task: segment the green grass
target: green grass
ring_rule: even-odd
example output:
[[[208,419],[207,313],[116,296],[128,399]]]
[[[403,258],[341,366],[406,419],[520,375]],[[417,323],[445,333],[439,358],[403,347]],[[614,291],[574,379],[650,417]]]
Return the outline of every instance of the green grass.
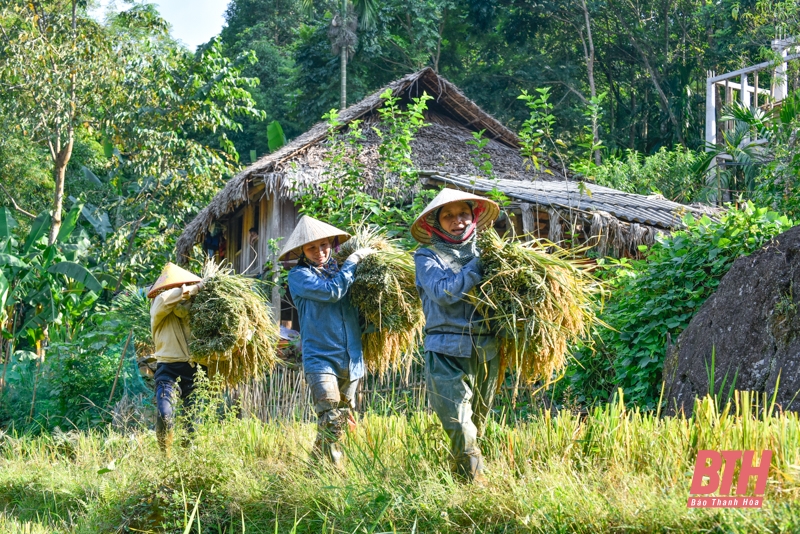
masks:
[[[711,398],[699,405],[693,418],[659,418],[615,403],[597,409],[583,420],[567,414],[552,418],[546,413],[513,427],[491,424],[483,445],[489,468],[489,487],[479,488],[456,483],[445,469],[446,444],[437,420],[426,413],[385,417],[367,414],[360,419],[357,433],[347,439],[348,464],[346,477],[308,463],[308,453],[315,426],[302,423],[269,423],[231,418],[201,423],[190,447],[176,447],[172,460],[159,456],[153,433],[144,431],[123,435],[111,431],[0,438],[0,533],[88,532],[296,533],[460,532],[786,532],[800,529],[798,470],[800,466],[800,422],[796,414],[773,414],[764,400],[741,395],[720,414]],[[690,510],[685,506],[697,449],[770,449],[775,452],[763,510]]]

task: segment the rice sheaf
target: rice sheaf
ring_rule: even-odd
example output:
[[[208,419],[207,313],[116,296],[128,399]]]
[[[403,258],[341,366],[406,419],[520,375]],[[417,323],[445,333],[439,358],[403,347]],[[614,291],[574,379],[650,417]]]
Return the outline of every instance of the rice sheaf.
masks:
[[[482,280],[472,296],[478,312],[484,317],[489,318],[500,339],[501,368],[509,367],[527,382],[540,381],[548,384],[565,368],[570,345],[588,338],[593,327],[602,323],[597,316],[598,300],[603,291],[602,286],[591,273],[592,265],[585,259],[572,259],[577,251],[568,251],[542,239],[525,242],[500,237],[494,229],[482,231],[478,238],[483,272]]]
[[[193,360],[208,366],[209,378],[220,376],[225,384],[231,387],[249,378],[262,378],[264,374],[272,370],[277,362],[278,327],[266,303],[268,299],[260,288],[261,281],[236,274],[231,269],[209,262],[204,270],[205,287],[193,299],[190,310],[191,337],[189,347]]]
[[[368,371],[381,374],[390,369],[400,369],[408,372],[421,339],[425,321],[415,283],[415,272],[413,258],[393,241],[377,230],[364,227],[355,230],[353,237],[342,245],[336,257],[341,264],[353,251],[368,246],[378,251],[361,260],[358,265],[353,283],[349,290],[350,300],[358,310],[367,327],[366,333],[362,334],[362,348]]]

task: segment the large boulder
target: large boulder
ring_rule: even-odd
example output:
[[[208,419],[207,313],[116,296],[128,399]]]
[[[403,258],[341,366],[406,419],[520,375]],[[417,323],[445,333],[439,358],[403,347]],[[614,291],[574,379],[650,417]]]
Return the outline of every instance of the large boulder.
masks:
[[[777,403],[785,410],[800,410],[800,311],[800,225],[778,236],[756,253],[736,260],[727,274],[722,278],[716,292],[706,301],[673,346],[668,349],[664,369],[668,413],[680,412],[691,413],[695,397],[710,394],[709,377],[713,353],[715,357],[714,392],[719,392],[727,375],[724,394],[727,395],[732,379],[736,376],[735,389],[772,393],[778,381]]]

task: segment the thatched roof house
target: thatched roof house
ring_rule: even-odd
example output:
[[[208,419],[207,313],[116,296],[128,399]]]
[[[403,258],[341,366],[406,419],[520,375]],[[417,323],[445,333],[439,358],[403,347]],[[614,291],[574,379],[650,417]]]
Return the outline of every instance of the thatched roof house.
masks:
[[[519,152],[519,139],[514,132],[483,111],[456,87],[431,69],[427,68],[389,84],[393,94],[406,100],[427,93],[434,97],[428,104],[426,119],[429,125],[421,130],[413,143],[413,160],[417,168],[468,174],[476,173],[469,156],[471,147],[465,143],[472,138],[472,132],[483,130],[491,140],[485,149],[500,177],[519,180],[554,179],[552,175],[528,171]],[[233,219],[236,212],[244,206],[267,202],[259,214],[261,218],[282,221],[280,229],[270,227],[270,232],[260,231],[260,235],[275,238],[287,235],[291,231],[296,213],[291,203],[296,188],[312,184],[323,178],[327,124],[321,122],[277,151],[262,158],[235,176],[213,200],[186,228],[178,242],[178,258],[185,259],[213,222]],[[384,88],[341,112],[338,119],[344,126],[359,118],[367,125],[378,122],[376,110],[382,105]],[[377,136],[369,130],[366,134],[364,157],[377,161]],[[280,214],[271,213],[267,217],[270,201],[282,210]],[[257,218],[244,224],[246,232]],[[365,160],[368,169],[376,167]]]
[[[517,135],[481,109],[452,84],[427,67],[386,86],[405,102],[426,92],[432,96],[426,114],[428,125],[420,130],[412,144],[414,165],[421,171],[421,187],[447,186],[472,190],[480,194],[498,186],[512,199],[511,209],[520,216],[512,218],[517,233],[531,233],[556,240],[574,230],[583,240],[592,239],[602,253],[635,254],[638,244],[651,244],[656,234],[680,225],[680,212],[690,208],[660,198],[628,194],[591,185],[592,197],[581,194],[576,184],[552,169],[547,173],[532,171],[519,154],[520,141]],[[273,256],[267,241],[288,236],[294,228],[298,210],[294,203],[299,191],[324,180],[327,124],[320,123],[277,151],[262,158],[239,173],[186,228],[178,242],[178,260],[185,260],[215,221],[227,227],[227,257],[238,272],[259,273],[266,260]],[[384,88],[339,113],[339,120],[343,126],[358,118],[368,125],[378,124]],[[474,178],[479,174],[470,159],[472,133],[481,130],[490,140],[484,151],[489,154],[498,182]],[[361,156],[368,173],[377,167],[379,138],[369,128]],[[248,229],[257,228],[260,237],[255,247],[248,247]]]

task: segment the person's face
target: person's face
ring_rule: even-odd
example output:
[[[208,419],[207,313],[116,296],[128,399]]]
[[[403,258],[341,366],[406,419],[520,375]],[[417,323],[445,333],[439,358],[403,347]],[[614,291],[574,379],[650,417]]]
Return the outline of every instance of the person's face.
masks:
[[[307,258],[318,265],[325,263],[330,258],[331,252],[331,246],[329,238],[325,238],[320,240],[309,243],[303,246],[303,252],[306,257]]]
[[[444,230],[451,234],[456,235],[462,234],[473,221],[472,211],[469,205],[465,202],[455,202],[444,205],[439,214],[439,223]]]

